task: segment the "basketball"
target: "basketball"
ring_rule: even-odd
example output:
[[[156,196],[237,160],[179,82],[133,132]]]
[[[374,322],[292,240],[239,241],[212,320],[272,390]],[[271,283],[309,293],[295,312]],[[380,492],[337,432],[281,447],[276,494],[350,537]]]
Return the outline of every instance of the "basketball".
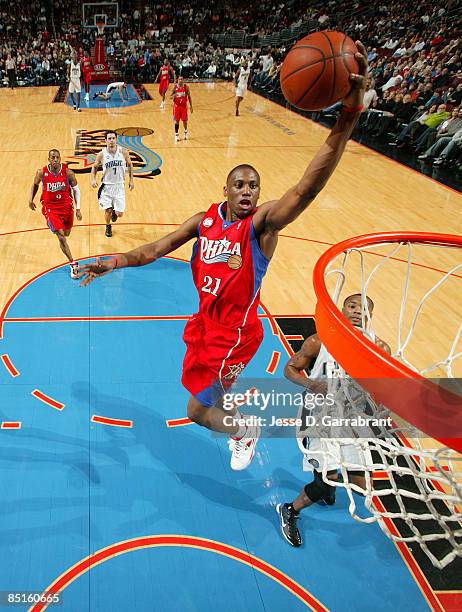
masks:
[[[235,254],[230,256],[227,262],[229,268],[230,268],[234,270],[239,269],[242,265],[242,258],[238,255]]]
[[[288,53],[283,63],[280,73],[281,88],[284,96],[289,103],[298,108],[313,111],[323,109],[344,98],[349,93],[351,86],[349,78],[350,73],[358,73],[358,65],[355,55],[358,50],[353,40],[341,32],[333,31],[322,31],[308,35],[296,43]]]

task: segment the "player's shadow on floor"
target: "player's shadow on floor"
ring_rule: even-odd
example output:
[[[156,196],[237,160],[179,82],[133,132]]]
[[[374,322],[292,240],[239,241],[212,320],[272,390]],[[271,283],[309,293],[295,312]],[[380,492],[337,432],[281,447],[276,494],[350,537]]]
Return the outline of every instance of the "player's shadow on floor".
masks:
[[[167,428],[165,418],[152,408],[131,400],[100,393],[93,385],[75,385],[71,388],[73,396],[80,401],[91,396],[94,404],[102,414],[113,414],[115,404],[118,411],[134,422],[133,428],[128,430],[106,427],[106,433],[118,446],[124,449],[129,457],[128,449],[136,445],[144,446],[154,459],[162,464],[186,485],[197,491],[200,495],[219,505],[241,511],[253,512],[259,516],[273,522],[270,508],[257,504],[251,496],[240,488],[225,483],[226,473],[221,456],[221,447],[226,445],[225,439],[219,440],[212,437],[213,433],[206,430],[199,431],[197,425],[175,428]],[[259,497],[259,490],[263,488],[263,482],[254,480],[255,497]],[[191,471],[192,466],[197,466],[197,474]],[[136,469],[130,466],[128,457],[127,468]],[[250,481],[247,476],[245,484]]]

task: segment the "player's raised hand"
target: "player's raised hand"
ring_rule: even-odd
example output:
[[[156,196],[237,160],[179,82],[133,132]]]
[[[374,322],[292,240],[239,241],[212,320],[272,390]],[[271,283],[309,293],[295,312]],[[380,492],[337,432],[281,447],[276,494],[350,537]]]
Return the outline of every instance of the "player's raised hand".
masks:
[[[32,201],[30,201],[29,204],[29,208],[34,211],[36,210],[36,204]]]
[[[117,259],[113,257],[104,260],[97,258],[95,263],[82,265],[84,266],[79,267],[79,272],[76,278],[83,278],[83,279],[79,286],[85,286],[92,282],[95,278],[103,276],[113,271],[117,264]]]
[[[350,73],[350,79],[352,86],[350,92],[343,101],[343,105],[350,107],[362,106],[363,104],[364,95],[366,88],[368,63],[366,50],[364,46],[359,40],[355,42],[359,52],[354,55],[358,63],[358,74]]]

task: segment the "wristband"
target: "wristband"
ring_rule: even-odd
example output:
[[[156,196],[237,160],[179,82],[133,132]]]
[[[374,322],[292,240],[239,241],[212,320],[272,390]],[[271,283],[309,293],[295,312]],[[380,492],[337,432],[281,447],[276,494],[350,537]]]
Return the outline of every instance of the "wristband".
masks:
[[[342,112],[350,113],[354,113],[361,112],[364,108],[364,106],[362,105],[353,106],[353,107],[343,105],[342,108]]]

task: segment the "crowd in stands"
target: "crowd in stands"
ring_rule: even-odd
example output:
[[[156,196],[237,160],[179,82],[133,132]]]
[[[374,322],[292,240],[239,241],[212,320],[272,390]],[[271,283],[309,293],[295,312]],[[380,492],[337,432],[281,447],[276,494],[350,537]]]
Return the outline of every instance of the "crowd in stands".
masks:
[[[308,4],[303,0],[262,0],[253,6],[242,0],[230,0],[210,4],[200,0],[156,2],[140,2],[136,0],[120,0],[118,27],[106,29],[105,37],[107,57],[111,68],[129,81],[153,81],[164,58],[168,57],[176,73],[188,78],[218,78],[231,79],[245,57],[251,64],[253,88],[268,95],[280,96],[279,71],[289,45],[273,48],[223,49],[216,42],[214,34],[239,29],[252,36],[271,33],[293,25],[309,24],[309,29],[336,29],[345,32],[355,39],[360,38],[367,48],[370,66],[367,105],[360,122],[360,128],[398,148],[411,146],[424,161],[436,158],[436,164],[443,163],[457,152],[462,138],[460,131],[462,96],[462,74],[461,67],[462,37],[461,0],[445,0],[436,5],[428,1],[403,3],[396,0],[365,4],[360,0],[350,3],[345,0],[315,1]],[[82,28],[82,4],[69,0],[33,0],[20,5],[0,0],[0,86],[64,84],[72,49],[93,49],[95,30]],[[334,108],[324,111],[324,115],[336,112]]]

